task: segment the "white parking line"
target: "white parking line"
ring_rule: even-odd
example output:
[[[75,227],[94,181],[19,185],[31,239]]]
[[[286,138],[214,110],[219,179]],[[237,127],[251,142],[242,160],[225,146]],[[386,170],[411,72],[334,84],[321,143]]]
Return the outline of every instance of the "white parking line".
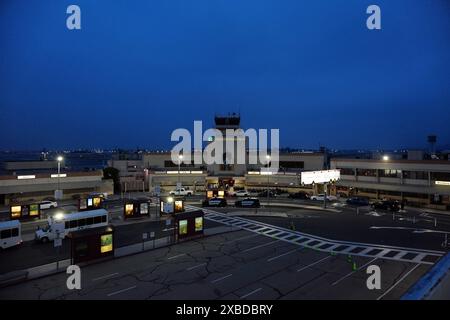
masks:
[[[251,251],[262,247],[267,246],[274,243],[281,241],[282,240],[274,240],[276,241],[271,241],[271,242],[256,246],[245,250],[241,251],[243,253]]]
[[[92,281],[96,281],[112,277],[119,274],[120,273],[114,273],[100,277],[92,279]]]
[[[229,243],[237,241],[251,238],[259,236],[259,234],[253,234],[239,238],[228,241],[222,242],[225,243]]]
[[[243,296],[239,298],[244,299],[249,296],[255,293],[260,291],[261,290],[263,289],[261,288],[259,288],[251,292],[244,295],[245,296]]]
[[[320,263],[321,262],[325,260],[330,258],[331,256],[332,255],[328,256],[317,261],[308,265],[297,270],[297,272],[303,271],[304,270],[310,267]]]
[[[409,271],[395,283],[385,292],[380,296],[376,299],[379,300],[381,299],[393,289],[402,281],[411,273],[418,267],[421,265],[419,264],[417,264]]]
[[[135,286],[134,286],[124,289],[111,293],[107,295],[109,297],[117,294],[122,293],[126,291],[132,290],[133,289],[137,287]]]
[[[167,258],[168,260],[177,258],[178,257],[186,255],[187,254],[182,253],[184,254],[180,254],[170,257]]]
[[[299,249],[295,249],[285,253],[279,255],[268,259],[267,262],[270,262],[275,260],[279,258],[295,252],[301,250],[301,248]]]
[[[365,264],[361,266],[354,271],[353,271],[350,273],[339,279],[332,284],[332,286],[334,286],[343,280],[360,270],[366,266],[370,264],[374,261],[378,259],[377,257],[376,257]]]
[[[198,265],[185,269],[188,271],[190,271],[202,266],[206,265],[208,263],[203,263]]]
[[[228,274],[228,275],[221,277],[212,281],[211,282],[211,283],[215,283],[225,279],[231,276],[232,276],[232,274]]]

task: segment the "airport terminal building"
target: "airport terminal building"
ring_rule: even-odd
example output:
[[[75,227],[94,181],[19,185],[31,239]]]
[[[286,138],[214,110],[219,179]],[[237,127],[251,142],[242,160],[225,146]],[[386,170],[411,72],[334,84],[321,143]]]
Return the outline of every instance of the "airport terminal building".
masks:
[[[85,171],[72,171],[62,170],[58,180],[57,162],[50,160],[34,160],[32,161],[11,161],[3,163],[3,172],[0,176],[0,205],[8,205],[15,202],[19,202],[31,200],[38,200],[54,197],[54,193],[58,188],[58,183],[63,192],[63,198],[68,199],[85,195],[94,192],[99,192],[111,194],[114,192],[113,187],[113,181],[103,179],[103,170]]]
[[[399,160],[367,159],[343,159],[337,158],[330,161],[330,165],[332,169],[340,169],[341,178],[336,184],[336,192],[348,195],[356,195],[379,199],[385,198],[399,200],[404,200],[409,204],[429,207],[439,209],[448,209],[450,205],[450,161],[440,160],[413,160],[403,159]]]
[[[164,191],[173,190],[179,182],[184,186],[197,191],[218,188],[227,190],[248,189],[265,189],[268,185],[272,188],[282,188],[288,190],[302,188],[310,191],[312,186],[302,186],[299,178],[302,171],[322,170],[327,162],[327,155],[325,151],[317,152],[279,152],[279,173],[267,174],[261,174],[261,168],[266,165],[262,163],[256,164],[236,164],[237,161],[230,163],[208,165],[204,163],[200,165],[186,162],[174,163],[171,158],[171,152],[165,152],[152,152],[136,154],[117,154],[109,161],[108,165],[119,169],[122,190],[153,190],[157,185]],[[240,115],[215,116],[215,128],[223,132],[228,129],[240,129]],[[247,160],[251,151],[247,150],[246,154]],[[224,158],[228,155],[224,151]]]

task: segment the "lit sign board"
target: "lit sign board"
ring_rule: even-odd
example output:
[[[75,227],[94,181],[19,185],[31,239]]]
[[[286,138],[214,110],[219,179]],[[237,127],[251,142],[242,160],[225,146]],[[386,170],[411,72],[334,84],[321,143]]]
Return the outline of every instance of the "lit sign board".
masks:
[[[188,232],[188,221],[186,220],[180,220],[179,223],[179,235],[186,235]]]
[[[113,235],[111,234],[101,235],[101,253],[104,253],[109,252],[113,250]]]
[[[95,207],[99,207],[101,206],[101,202],[102,202],[100,197],[96,197],[94,198],[93,199],[93,206]]]
[[[62,177],[67,177],[67,174],[58,174],[60,175],[56,174],[51,174],[51,178],[58,178],[59,175],[60,179]]]
[[[340,170],[325,170],[323,171],[313,171],[301,172],[301,183],[304,184],[322,183],[326,183],[331,181],[335,181],[340,179]]]
[[[195,232],[202,231],[203,229],[203,217],[196,217],[195,220]]]
[[[436,186],[437,185],[441,185],[450,186],[450,181],[435,181]]]
[[[133,215],[134,209],[134,205],[132,204],[126,204],[125,207],[125,214],[126,216],[130,216]]]
[[[161,212],[166,213],[173,213],[174,211],[174,203],[172,202],[161,202]]]
[[[142,215],[147,214],[149,213],[148,204],[149,203],[141,203],[140,206],[140,214]]]
[[[31,207],[30,208],[29,215],[32,216],[39,216],[39,212],[40,208],[39,209],[39,204],[33,204],[29,206]]]
[[[174,207],[175,212],[182,212],[183,210],[183,201],[179,200],[178,200],[176,201],[175,202],[175,209]]]
[[[30,179],[34,179],[37,177],[34,175],[20,175],[22,176],[17,176],[18,181],[19,180]]]
[[[12,206],[11,209],[11,217],[14,218],[19,218],[21,215],[22,210],[21,206]]]

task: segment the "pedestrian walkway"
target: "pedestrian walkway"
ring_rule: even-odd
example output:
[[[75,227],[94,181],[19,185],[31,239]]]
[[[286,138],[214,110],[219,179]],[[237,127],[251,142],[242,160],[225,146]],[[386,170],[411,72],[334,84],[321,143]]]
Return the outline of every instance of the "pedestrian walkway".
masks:
[[[202,209],[205,213],[205,219],[212,221],[239,228],[255,233],[273,238],[319,251],[326,252],[360,256],[373,258],[377,258],[414,263],[420,264],[433,265],[446,252],[440,251],[426,250],[411,248],[388,246],[373,244],[333,240],[283,228],[244,218],[232,216],[207,209]],[[187,206],[187,210],[198,210],[198,208],[191,206]]]

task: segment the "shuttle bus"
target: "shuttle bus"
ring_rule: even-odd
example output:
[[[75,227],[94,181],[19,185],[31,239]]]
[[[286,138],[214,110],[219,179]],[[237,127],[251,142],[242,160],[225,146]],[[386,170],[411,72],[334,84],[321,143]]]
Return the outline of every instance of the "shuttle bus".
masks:
[[[10,220],[12,221],[0,222],[0,249],[4,249],[18,245],[22,243],[21,230],[21,223],[17,220]]]
[[[39,228],[35,233],[35,239],[44,243],[51,241],[58,237],[58,232],[60,232],[59,238],[63,238],[67,236],[69,232],[82,230],[92,228],[100,227],[108,225],[108,212],[104,209],[96,209],[98,210],[93,210],[67,214],[58,214],[48,218],[48,225],[43,228]]]

